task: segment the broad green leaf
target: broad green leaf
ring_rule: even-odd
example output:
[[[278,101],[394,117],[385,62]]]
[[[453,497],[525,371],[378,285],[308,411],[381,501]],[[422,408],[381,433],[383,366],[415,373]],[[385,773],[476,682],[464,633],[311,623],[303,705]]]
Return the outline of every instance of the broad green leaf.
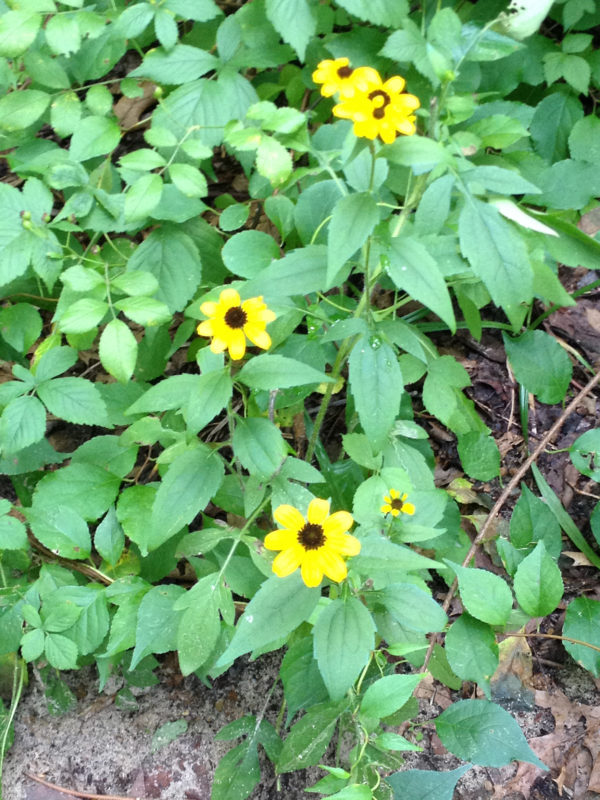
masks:
[[[108,511],[102,522],[98,525],[94,534],[94,546],[97,552],[112,566],[116,565],[122,553],[125,542],[124,533],[122,528],[117,518],[115,509],[112,505]]]
[[[186,719],[182,719],[171,722],[168,722],[160,726],[155,732],[152,738],[151,752],[156,752],[176,739],[181,735],[187,731],[188,725]]]
[[[177,648],[180,668],[183,675],[188,675],[198,669],[207,661],[216,645],[221,630],[220,619],[215,594],[208,585],[207,591],[197,598],[197,602],[185,610],[179,623],[177,638]]]
[[[164,653],[177,648],[177,632],[182,613],[174,609],[175,601],[186,591],[181,587],[171,584],[155,586],[144,595],[140,605],[137,618],[136,643],[131,662],[130,669],[134,669],[144,657],[152,653]]]
[[[25,129],[37,121],[45,111],[51,101],[51,96],[44,92],[32,89],[27,89],[20,91],[13,91],[0,98],[0,128],[10,132]]]
[[[61,281],[74,291],[79,292],[88,292],[105,283],[105,278],[94,269],[79,265],[70,267],[62,272],[60,277]]]
[[[46,430],[46,411],[38,399],[29,395],[24,395],[11,400],[5,407],[0,418],[0,447],[4,455],[15,453],[43,438]]]
[[[232,231],[239,230],[246,222],[248,218],[250,210],[250,206],[245,204],[237,203],[226,207],[222,212],[219,219],[219,227],[224,231]],[[279,248],[277,248],[277,255],[279,255]],[[257,231],[253,233],[261,233]],[[251,234],[253,231],[249,231]]]
[[[128,73],[130,77],[143,77],[155,81],[172,85],[186,84],[215,69],[218,64],[218,59],[204,50],[185,44],[177,44],[167,53],[161,47],[146,53],[140,66]]]
[[[141,414],[149,412],[162,412],[185,407],[187,403],[193,402],[199,395],[199,389],[201,385],[200,376],[194,374],[185,373],[167,378],[152,386],[130,406],[126,410],[126,414]]]
[[[78,463],[95,464],[122,478],[128,475],[135,465],[137,456],[138,448],[124,443],[120,436],[112,435],[100,435],[87,440],[71,455],[71,464]]]
[[[439,604],[434,601],[430,594],[411,583],[395,583],[386,587],[377,594],[377,599],[395,619],[408,629],[426,633],[442,631],[447,623],[447,616]]]
[[[303,622],[311,616],[319,600],[320,592],[319,588],[309,588],[302,582],[301,575],[297,572],[285,578],[274,576],[266,580],[247,606],[237,625],[231,642],[217,662],[216,666],[227,666],[239,656],[264,646],[291,633]]]
[[[166,50],[173,48],[177,41],[178,37],[178,29],[177,24],[172,13],[167,9],[159,6],[155,8],[154,19],[154,27],[157,39]]]
[[[237,421],[233,437],[233,447],[234,453],[241,463],[251,474],[263,479],[267,479],[279,470],[287,454],[287,447],[279,429],[268,419],[251,417]]]
[[[150,216],[159,203],[163,192],[163,181],[161,176],[155,173],[145,173],[140,176],[129,188],[125,196],[125,204],[124,209],[125,219],[129,222],[137,222],[145,219]]]
[[[154,550],[182,528],[204,509],[221,484],[224,472],[223,463],[219,456],[203,446],[198,446],[184,452],[172,462],[158,489],[153,507],[152,528],[148,536],[147,549]]]
[[[338,283],[340,270],[359,248],[367,241],[379,219],[379,212],[374,198],[370,193],[354,193],[340,198],[333,209],[332,218],[329,225],[328,242],[327,286],[330,287]]]
[[[347,433],[342,436],[344,449],[350,458],[356,463],[370,470],[378,470],[381,466],[382,457],[379,453],[375,456],[369,437],[363,434],[351,433]]]
[[[50,123],[58,136],[63,137],[71,135],[79,124],[82,112],[82,105],[77,95],[74,91],[66,91],[53,99],[50,108]]]
[[[329,221],[336,203],[343,195],[343,184],[333,180],[324,180],[310,186],[300,194],[293,211],[295,226],[301,241],[304,245],[321,244],[326,243],[329,226]]]
[[[543,769],[547,769],[546,765],[536,756],[529,746],[518,724],[512,716],[500,706],[486,700],[464,700],[456,702],[439,716],[436,721],[436,730],[444,746],[452,753],[462,759],[482,766],[497,767],[505,766],[513,760],[522,760],[533,764]]]
[[[535,196],[535,202],[557,209],[582,209],[589,201],[600,193],[600,164],[594,164],[568,159],[553,164],[539,176],[538,181],[542,193]]]
[[[565,396],[571,380],[572,372],[571,362],[565,350],[554,337],[544,331],[536,330],[526,332],[518,338],[512,338],[504,333],[503,338],[506,352],[517,381],[525,386],[528,392],[534,393],[540,402],[552,404],[561,402]]]
[[[296,359],[276,354],[261,354],[248,361],[236,376],[241,382],[254,389],[272,390],[334,381],[331,377]]]
[[[110,153],[116,148],[120,140],[120,130],[116,121],[105,117],[89,116],[81,121],[73,134],[69,148],[71,156],[75,161],[84,161],[92,158]]]
[[[366,691],[361,701],[360,712],[362,717],[380,719],[392,715],[410,699],[414,690],[422,678],[423,674],[406,675],[394,674],[380,678],[370,685]]]
[[[411,769],[394,773],[386,777],[385,781],[391,786],[394,793],[394,800],[434,800],[453,800],[455,786],[460,779],[471,767],[471,763],[450,771],[424,770],[417,770]]]
[[[208,191],[206,177],[195,167],[188,164],[174,163],[169,166],[169,175],[172,181],[179,190],[183,194],[187,197],[204,197]]]
[[[233,386],[229,369],[223,369],[204,373],[200,377],[197,384],[197,388],[193,393],[184,409],[184,417],[190,432],[198,432],[208,424],[227,404],[231,398]]]
[[[142,296],[155,294],[159,287],[157,279],[151,273],[140,271],[127,271],[111,280],[111,289],[116,289],[119,291],[131,296]]]
[[[68,628],[65,635],[75,643],[79,652],[85,655],[94,652],[102,643],[109,629],[109,616],[104,588],[96,584],[86,586],[70,586],[62,587],[55,592],[61,604],[70,604],[80,612],[73,625]]]
[[[471,616],[493,625],[502,625],[507,621],[512,609],[513,600],[510,588],[502,578],[495,574],[482,569],[463,567],[446,559],[446,563],[451,567],[457,576],[462,603]]]
[[[510,522],[510,540],[514,547],[522,551],[530,552],[538,541],[543,541],[547,552],[555,559],[559,557],[562,547],[561,531],[559,523],[546,503],[531,492],[526,485],[522,483],[521,494],[513,510]]]
[[[26,52],[35,39],[44,19],[41,14],[25,10],[3,10],[0,20],[0,55],[9,58],[13,58]],[[23,94],[22,91],[15,94]]]
[[[374,642],[375,625],[371,615],[365,606],[356,598],[351,597],[346,600],[337,599],[328,604],[319,615],[313,631],[314,641],[314,651],[323,680],[333,701],[341,700],[353,684],[368,661]]]
[[[40,335],[42,330],[42,320],[37,310],[28,303],[17,303],[0,310],[0,336],[21,354],[26,353]]]
[[[69,422],[91,425],[104,423],[106,418],[106,407],[97,387],[85,378],[58,378],[47,381],[38,386],[38,395],[50,413]]]
[[[499,652],[494,633],[490,626],[478,620],[464,612],[452,625],[445,635],[445,650],[448,661],[453,671],[462,679],[476,682],[485,693],[487,698],[491,700],[490,680],[499,663]]]
[[[128,297],[118,301],[113,305],[133,321],[140,325],[147,327],[152,327],[161,325],[172,320],[172,315],[166,304],[153,298],[149,297],[136,296],[134,297]]]
[[[476,480],[487,481],[499,476],[500,470],[500,454],[495,441],[491,436],[479,431],[471,431],[458,437],[458,451],[462,466],[467,474]]]
[[[45,476],[39,481],[34,492],[33,507],[37,512],[49,513],[58,506],[67,506],[86,520],[94,521],[104,514],[116,498],[121,481],[119,477],[98,466],[89,464],[72,464]]]
[[[447,150],[438,142],[432,139],[419,136],[398,137],[394,143],[383,147],[378,155],[383,156],[391,163],[409,167],[416,175],[431,171],[435,166],[451,161],[451,157]],[[391,38],[402,32],[396,32]]]
[[[64,14],[57,14],[49,19],[45,26],[45,35],[46,41],[51,51],[56,55],[68,55],[79,50],[81,43],[81,34],[79,22],[74,15]]]
[[[328,693],[319,671],[318,664],[314,657],[313,648],[313,640],[311,635],[293,642],[288,648],[281,664],[280,675],[283,684],[287,709],[287,720],[288,724],[298,710],[307,708],[328,699]]]
[[[16,550],[21,549],[26,550],[28,547],[28,541],[26,529],[21,521],[11,516],[5,515],[0,517],[0,550]]]
[[[424,304],[438,315],[449,327],[453,333],[456,328],[456,323],[450,295],[443,276],[436,261],[429,253],[422,243],[412,236],[400,236],[392,239],[390,249],[387,254],[389,259],[388,272],[397,287],[403,290],[416,300]]]
[[[250,296],[258,295],[279,296],[290,296],[302,294],[306,294],[324,289],[326,284],[327,254],[327,248],[321,245],[311,245],[288,252],[283,258],[274,262],[246,284],[246,293]]]
[[[225,244],[222,251],[222,256],[224,264],[234,275],[249,279],[256,277],[264,269],[280,256],[280,249],[273,237],[261,231],[249,230],[234,234]]]
[[[365,433],[371,441],[375,451],[380,450],[386,442],[388,435],[399,412],[401,397],[404,390],[401,372],[396,355],[392,347],[377,336],[363,336],[356,343],[349,358],[350,386],[361,424]]]
[[[527,130],[519,120],[502,114],[494,114],[488,117],[484,117],[478,120],[468,128],[469,132],[474,134],[478,137],[480,148],[486,148],[491,147],[497,149],[503,149],[515,143],[524,137],[528,136]]]
[[[340,0],[339,4],[351,14],[365,21],[394,28],[399,27],[407,15],[409,10],[408,3],[404,0]]]
[[[318,764],[322,757],[334,733],[338,718],[346,709],[347,703],[346,699],[336,703],[324,703],[311,707],[292,727],[284,742],[282,750],[276,765],[278,773],[283,773]]]
[[[181,311],[197,290],[202,274],[200,255],[193,239],[174,225],[166,224],[151,232],[129,259],[127,267],[128,271],[135,270],[147,271],[155,277],[159,285],[156,298],[166,303],[171,312]]]
[[[514,233],[509,223],[505,221],[496,208],[469,195],[459,216],[459,236],[461,249],[477,276],[482,279],[496,304],[502,306],[511,321],[519,319],[519,304],[528,302],[532,297],[533,275],[528,256],[523,240]]]
[[[558,91],[544,97],[537,107],[530,126],[531,136],[537,152],[550,164],[566,157],[568,139],[577,121],[583,117],[583,109],[578,99],[568,92]]]
[[[133,373],[137,359],[138,347],[137,341],[130,329],[122,320],[115,318],[106,325],[100,337],[98,350],[100,359],[103,366],[112,376],[122,383],[128,382]]]
[[[36,660],[40,657],[44,649],[45,638],[44,633],[41,629],[34,629],[24,634],[21,640],[21,654],[24,660],[28,662]]]
[[[215,771],[211,791],[211,800],[240,800],[249,796],[260,780],[261,775],[256,743],[253,737],[248,737],[244,742],[231,749],[219,762]]]
[[[436,234],[441,231],[449,214],[453,187],[456,180],[453,175],[448,174],[434,180],[426,189],[415,212],[415,228],[418,234]]]
[[[578,160],[586,161],[596,164],[600,164],[600,119],[593,115],[589,115],[577,121],[573,127],[568,139],[569,151],[572,158]]]
[[[578,597],[571,601],[567,608],[563,629],[564,636],[594,645],[596,648],[600,647],[600,601],[585,597]],[[569,654],[583,667],[592,673],[597,679],[600,675],[600,652],[576,643],[563,641],[563,645]]]
[[[163,167],[167,163],[165,158],[156,151],[148,148],[142,148],[126,154],[120,157],[119,162],[120,166],[131,170],[144,172]]]
[[[514,589],[517,601],[523,610],[532,617],[543,617],[555,610],[563,596],[564,587],[560,570],[555,561],[546,551],[543,541],[539,541],[534,550],[521,561],[514,576]]]
[[[91,550],[91,540],[88,526],[80,514],[67,504],[62,505],[56,503],[50,507],[44,507],[38,501],[34,506],[26,511],[27,519],[36,538],[49,549],[62,557],[77,560],[83,560],[89,557]]]
[[[494,166],[478,166],[462,174],[463,179],[470,185],[472,190],[478,184],[491,192],[503,194],[532,194],[539,193],[540,190],[530,182],[524,179],[518,172]]]
[[[577,438],[569,449],[571,460],[580,473],[591,478],[597,482],[600,482],[600,428],[594,428],[587,431]]]
[[[78,300],[68,307],[61,316],[58,324],[63,333],[71,334],[84,333],[92,330],[97,327],[108,311],[108,304],[103,300],[99,300],[92,297],[86,297]]]
[[[292,158],[290,153],[280,142],[273,138],[266,136],[262,136],[257,150],[256,159],[256,165],[258,173],[269,181],[275,188],[286,182],[292,172],[293,168]],[[305,2],[305,0],[292,0],[295,2]],[[281,2],[286,2],[289,0],[274,0]]]
[[[317,20],[312,8],[307,0],[266,0],[266,16],[285,42],[292,46],[303,62],[307,45],[316,32]]]
[[[76,644],[65,636],[57,633],[51,633],[46,636],[45,643],[45,654],[50,665],[59,670],[75,669],[77,665],[77,659],[78,653]]]

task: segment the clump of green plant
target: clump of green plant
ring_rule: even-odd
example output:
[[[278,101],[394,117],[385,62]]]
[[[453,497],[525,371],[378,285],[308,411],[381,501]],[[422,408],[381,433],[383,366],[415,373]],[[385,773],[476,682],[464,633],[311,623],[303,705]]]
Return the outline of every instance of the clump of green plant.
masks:
[[[56,708],[70,705],[55,672],[96,663],[101,689],[112,671],[125,676],[118,702],[131,706],[130,686],[153,681],[154,655],[176,650],[182,674],[214,679],[242,655],[283,650],[279,677],[286,702],[275,726],[265,718],[266,707],[226,727],[219,736],[239,740],[216,769],[213,800],[246,798],[260,779],[258,744],[281,774],[320,763],[335,732],[354,741],[346,760],[336,762],[311,790],[341,799],[448,797],[470,765],[501,766],[519,758],[543,767],[510,714],[493,701],[490,682],[499,661],[498,636],[521,634],[525,622],[551,614],[563,599],[561,531],[599,568],[599,513],[592,514],[592,540],[585,539],[533,464],[540,498],[524,485],[511,517],[509,535],[495,542],[505,577],[472,566],[475,546],[462,528],[459,505],[434,483],[434,458],[421,412],[436,418],[455,438],[462,468],[470,480],[489,481],[501,475],[499,447],[464,390],[471,382],[463,365],[437,349],[432,332],[501,330],[515,380],[541,403],[561,403],[569,392],[573,364],[563,346],[539,326],[552,309],[576,303],[557,277],[557,265],[600,267],[600,244],[575,226],[600,192],[600,137],[592,100],[600,85],[600,65],[588,31],[600,16],[585,0],[556,3],[553,38],[536,32],[552,3],[526,2],[513,14],[496,2],[408,4],[405,0],[254,0],[227,14],[211,0],[153,2],[21,0],[0,5],[0,141],[14,180],[0,184],[1,357],[13,367],[0,384],[0,471],[11,480],[16,498],[0,504],[0,651],[14,656],[15,688],[0,747],[5,751],[28,662],[44,666]],[[486,698],[458,700],[434,721],[443,745],[466,764],[449,773],[402,770],[402,752],[419,749],[410,731],[419,708],[413,694],[425,672],[454,689],[475,680]],[[600,673],[600,602],[580,596],[568,602],[563,634],[567,651],[597,677]],[[45,437],[49,418],[89,427],[89,437],[72,452],[58,452]],[[574,442],[571,458],[581,472],[596,480],[599,437],[593,429]],[[457,587],[464,612],[451,622],[437,599],[430,588],[433,576]],[[168,577],[183,559],[196,577],[188,590]],[[243,177],[240,188],[221,193],[218,185],[232,170]],[[132,122],[122,110],[142,100],[148,110]],[[332,416],[333,400],[343,402],[343,416]]]

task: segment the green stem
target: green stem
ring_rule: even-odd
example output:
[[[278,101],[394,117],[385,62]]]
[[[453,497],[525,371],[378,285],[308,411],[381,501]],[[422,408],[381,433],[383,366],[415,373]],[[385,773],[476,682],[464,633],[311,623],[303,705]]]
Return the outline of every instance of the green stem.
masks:
[[[244,525],[240,530],[233,542],[229,552],[221,567],[215,586],[219,583],[223,576],[227,567],[228,566],[244,535],[254,521],[262,511],[265,506],[270,502],[271,496],[268,492],[265,497],[257,507],[251,514]]]
[[[15,654],[15,660],[13,672],[13,681],[11,701],[11,705],[8,713],[0,742],[0,779],[2,774],[2,768],[11,726],[20,700],[24,683],[26,666],[24,661]]]

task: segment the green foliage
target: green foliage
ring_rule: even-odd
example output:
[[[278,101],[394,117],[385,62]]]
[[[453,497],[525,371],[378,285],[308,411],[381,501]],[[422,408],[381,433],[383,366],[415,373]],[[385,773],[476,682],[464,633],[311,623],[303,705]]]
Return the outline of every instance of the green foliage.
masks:
[[[565,2],[538,36],[548,2],[490,19],[489,3],[445,3],[443,9],[397,0],[262,0],[223,11],[213,0],[116,1],[108,5],[26,0],[0,6],[0,139],[11,175],[0,186],[0,357],[6,366],[0,385],[0,468],[18,500],[0,500],[0,649],[17,663],[37,665],[54,714],[67,710],[75,700],[55,673],[96,662],[102,686],[116,669],[126,681],[116,700],[124,709],[136,702],[128,686],[153,684],[156,655],[176,651],[183,675],[195,673],[208,683],[240,657],[286,648],[279,671],[288,712],[275,729],[262,711],[227,725],[218,738],[237,741],[215,769],[212,800],[244,800],[260,781],[259,746],[281,774],[321,762],[335,733],[352,745],[344,766],[331,767],[312,790],[343,800],[448,797],[471,763],[502,767],[516,757],[540,765],[511,716],[491,701],[491,681],[498,664],[497,636],[554,611],[563,597],[561,532],[599,568],[600,504],[591,515],[591,540],[572,520],[537,467],[532,469],[540,497],[523,484],[506,531],[495,542],[507,577],[463,563],[470,543],[461,526],[461,488],[436,489],[428,424],[445,426],[463,470],[472,480],[491,482],[505,473],[491,417],[470,397],[471,376],[447,340],[462,328],[476,338],[500,328],[513,376],[533,402],[563,404],[571,384],[573,348],[539,327],[553,309],[577,302],[562,285],[558,266],[600,269],[600,243],[577,226],[582,214],[595,209],[600,189],[599,122],[591,111],[600,80],[588,0]],[[453,689],[474,680],[489,699],[454,702],[435,722],[442,744],[469,764],[447,773],[400,771],[402,750],[417,749],[410,724],[422,665]],[[343,97],[318,80],[325,60],[340,58],[379,71],[383,82],[400,72],[420,105],[403,128],[364,130],[343,111],[346,100],[367,104],[369,125],[386,118],[394,91],[386,82],[370,97],[346,75]],[[598,601],[578,597],[567,605],[563,643],[572,657],[598,677]],[[598,430],[583,432],[568,449],[574,466],[585,477],[598,482]],[[455,573],[464,613],[449,620],[430,584]],[[83,441],[60,453],[51,435],[54,427],[81,426]],[[175,720],[155,733],[156,749],[185,729]],[[0,709],[3,756],[19,691],[7,715]],[[185,565],[194,585],[184,588],[170,577]],[[407,738],[381,727],[407,720]],[[441,634],[426,662],[428,634]]]

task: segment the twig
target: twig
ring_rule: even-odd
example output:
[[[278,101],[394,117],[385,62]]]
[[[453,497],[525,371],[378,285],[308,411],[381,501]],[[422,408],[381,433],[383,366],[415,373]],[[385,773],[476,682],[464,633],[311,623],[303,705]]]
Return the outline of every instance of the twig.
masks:
[[[534,462],[558,432],[568,417],[575,409],[582,399],[586,395],[600,382],[600,370],[575,397],[561,413],[555,422],[538,444],[535,449],[511,479],[489,513],[481,529],[475,538],[463,562],[464,568],[468,565],[491,527],[493,521],[513,491]],[[447,612],[458,586],[458,582],[456,578],[450,587],[443,604],[443,610]],[[433,636],[420,671],[426,670],[438,637]]]
[[[68,795],[89,800],[142,800],[144,799],[139,797],[135,798],[113,795],[95,794],[71,790],[49,782],[31,773],[27,772],[24,774],[29,778],[47,787]]]

